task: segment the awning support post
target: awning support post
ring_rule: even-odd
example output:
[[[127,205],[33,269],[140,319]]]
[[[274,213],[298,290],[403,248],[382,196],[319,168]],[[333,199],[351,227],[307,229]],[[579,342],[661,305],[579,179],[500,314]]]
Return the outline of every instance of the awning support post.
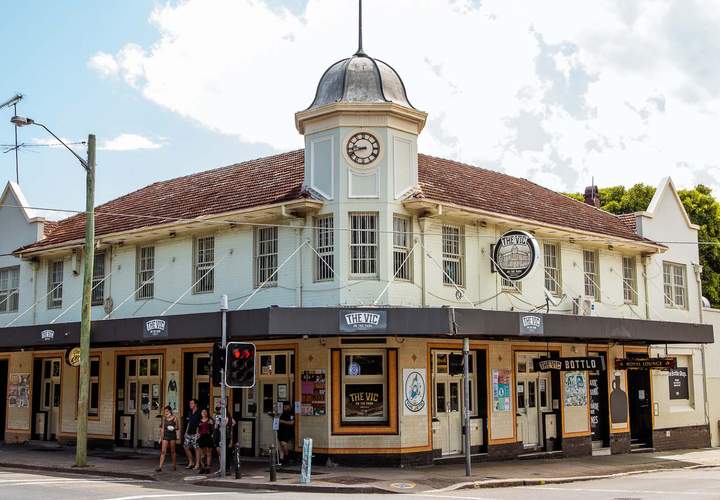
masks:
[[[469,365],[470,359],[469,338],[465,336],[463,344],[463,375],[464,389],[463,393],[464,401],[463,416],[465,452],[465,475],[469,477],[472,474],[471,469],[471,444],[470,421],[470,388]]]

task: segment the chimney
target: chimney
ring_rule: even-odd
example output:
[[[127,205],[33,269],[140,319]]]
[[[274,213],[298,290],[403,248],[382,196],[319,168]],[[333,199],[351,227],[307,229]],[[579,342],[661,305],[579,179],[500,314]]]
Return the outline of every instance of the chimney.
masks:
[[[598,186],[593,185],[586,187],[584,195],[584,200],[586,204],[599,208],[600,206],[600,200]]]

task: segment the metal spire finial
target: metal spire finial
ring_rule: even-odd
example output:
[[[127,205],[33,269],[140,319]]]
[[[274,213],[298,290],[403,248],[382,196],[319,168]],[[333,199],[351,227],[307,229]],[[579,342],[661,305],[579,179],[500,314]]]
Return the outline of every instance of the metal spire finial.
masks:
[[[358,43],[358,49],[355,55],[365,55],[363,48],[362,24],[362,0],[359,0],[359,16],[358,20],[359,20]]]

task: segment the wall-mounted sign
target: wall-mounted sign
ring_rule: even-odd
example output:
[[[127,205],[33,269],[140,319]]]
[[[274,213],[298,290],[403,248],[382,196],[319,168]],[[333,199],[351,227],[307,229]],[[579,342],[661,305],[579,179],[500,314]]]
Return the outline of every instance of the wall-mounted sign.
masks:
[[[534,314],[521,314],[519,317],[519,334],[528,336],[537,335],[544,336],[544,323],[542,315]]]
[[[66,351],[66,361],[70,366],[77,367],[80,365],[80,347],[75,347]]]
[[[597,371],[604,371],[606,368],[603,357],[570,357],[554,359],[543,357],[533,359],[533,365],[534,371]]]
[[[617,369],[638,370],[661,369],[667,370],[676,368],[676,358],[617,358],[615,361],[615,366]]]
[[[168,325],[166,320],[160,319],[152,319],[144,322],[143,325],[143,338],[147,339],[160,338],[168,338]]]
[[[320,369],[312,371],[303,371],[301,375],[301,409],[295,412],[306,416],[321,416],[326,414],[326,377],[325,370]]]
[[[383,310],[340,310],[340,315],[339,328],[341,332],[349,333],[366,332],[385,332],[387,328],[387,311]]]
[[[383,384],[345,384],[345,415],[348,417],[384,417],[384,411]]]
[[[427,415],[426,394],[426,372],[424,368],[403,368],[403,375],[404,399],[404,415]]]
[[[53,330],[47,329],[42,331],[41,330],[40,336],[41,334],[41,340],[44,341],[53,341],[54,339],[55,333]]]
[[[508,369],[492,369],[492,382],[493,412],[507,412],[511,411],[511,400],[510,387],[511,371]]]
[[[689,399],[689,392],[688,369],[684,367],[682,368],[671,369],[669,372],[669,399],[674,400],[685,400]]]
[[[498,240],[493,249],[493,259],[497,272],[504,278],[511,281],[519,281],[528,276],[533,269],[539,257],[539,247],[535,238],[527,232],[516,230],[504,233]]]

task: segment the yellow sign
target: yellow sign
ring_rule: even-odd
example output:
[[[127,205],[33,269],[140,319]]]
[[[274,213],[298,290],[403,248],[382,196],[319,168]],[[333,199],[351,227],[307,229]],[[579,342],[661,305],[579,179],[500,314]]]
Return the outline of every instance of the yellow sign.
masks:
[[[66,360],[69,365],[77,368],[80,364],[80,347],[75,347],[67,352],[66,356]]]

